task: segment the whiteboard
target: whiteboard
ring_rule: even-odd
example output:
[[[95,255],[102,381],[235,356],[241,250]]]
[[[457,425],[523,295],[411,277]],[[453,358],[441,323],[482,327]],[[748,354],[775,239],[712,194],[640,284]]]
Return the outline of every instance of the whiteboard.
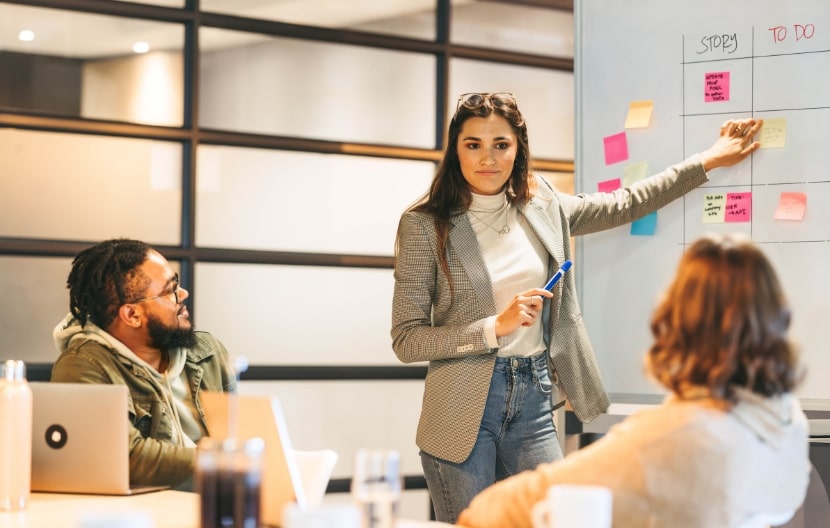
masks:
[[[607,389],[615,401],[653,398],[665,392],[643,374],[643,357],[651,342],[649,319],[658,297],[671,279],[684,247],[706,232],[743,232],[759,244],[774,264],[793,308],[792,338],[798,343],[809,373],[798,394],[806,404],[830,405],[830,246],[830,3],[826,0],[698,0],[683,2],[660,0],[577,0],[575,4],[576,182],[577,192],[595,192],[601,183],[624,176],[626,166],[644,162],[650,175],[710,146],[725,119],[751,117],[783,121],[786,133],[783,147],[761,149],[739,166],[710,172],[710,182],[660,210],[653,235],[635,235],[630,225],[579,238],[575,266],[585,320]],[[714,197],[751,192],[751,216],[736,222],[704,222],[704,207]],[[807,205],[800,220],[785,220],[774,217],[783,193],[804,193]],[[648,127],[624,129],[631,101],[653,101],[653,110]],[[606,162],[604,138],[625,132],[629,157],[610,164]],[[728,73],[728,87],[716,74]]]

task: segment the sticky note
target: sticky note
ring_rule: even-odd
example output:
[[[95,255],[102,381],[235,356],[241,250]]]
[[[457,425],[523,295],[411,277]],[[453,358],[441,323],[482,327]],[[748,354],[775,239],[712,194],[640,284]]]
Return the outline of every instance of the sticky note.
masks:
[[[651,236],[656,232],[657,222],[657,212],[655,211],[631,223],[630,234],[637,236]]]
[[[761,148],[781,148],[785,147],[786,139],[786,118],[778,118],[766,119],[765,117],[763,125],[756,138],[761,144]]]
[[[730,72],[709,72],[705,74],[704,93],[704,102],[721,102],[730,100]]]
[[[598,183],[598,192],[611,192],[621,187],[621,180],[618,178],[614,179],[608,180]]]
[[[751,192],[739,192],[737,193],[727,193],[726,200],[724,220],[728,223],[741,222],[751,222],[752,200]]]
[[[703,223],[723,223],[724,221],[726,201],[726,193],[708,193],[704,195],[703,212]]]
[[[641,161],[624,167],[623,185],[627,187],[640,180],[646,178],[648,166],[646,161]]]
[[[617,134],[606,137],[603,139],[604,143],[605,161],[607,165],[613,164],[628,159],[628,153],[627,140],[625,132],[622,132]]]
[[[779,202],[774,213],[774,219],[779,220],[798,221],[802,221],[806,211],[807,201],[806,193],[796,192],[782,192],[779,199]]]
[[[634,101],[629,104],[629,109],[624,128],[628,129],[633,128],[645,128],[649,126],[653,108],[653,101],[648,100],[646,101]]]

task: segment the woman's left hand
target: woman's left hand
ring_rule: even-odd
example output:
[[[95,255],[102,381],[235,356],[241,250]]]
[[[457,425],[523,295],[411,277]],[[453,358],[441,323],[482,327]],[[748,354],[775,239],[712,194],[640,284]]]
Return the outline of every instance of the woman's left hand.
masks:
[[[760,147],[760,142],[753,140],[755,135],[763,125],[763,120],[750,119],[728,120],[721,126],[719,137],[712,146],[700,154],[704,169],[708,171],[720,167],[732,166],[743,160]]]

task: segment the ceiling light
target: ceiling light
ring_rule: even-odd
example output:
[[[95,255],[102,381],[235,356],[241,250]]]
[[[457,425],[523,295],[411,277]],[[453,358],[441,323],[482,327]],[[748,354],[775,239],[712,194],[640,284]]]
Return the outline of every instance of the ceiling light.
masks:
[[[133,52],[138,53],[145,53],[149,51],[150,47],[148,43],[146,42],[141,41],[133,44],[132,49]]]
[[[29,30],[21,30],[17,38],[21,41],[28,42],[33,41],[35,36],[33,31]]]

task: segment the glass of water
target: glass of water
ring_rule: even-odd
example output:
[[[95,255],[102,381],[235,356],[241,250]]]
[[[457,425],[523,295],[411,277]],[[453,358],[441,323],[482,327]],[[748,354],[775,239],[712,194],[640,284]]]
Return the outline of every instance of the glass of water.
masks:
[[[386,449],[358,449],[355,455],[354,472],[352,479],[351,493],[361,512],[362,528],[391,528],[395,526],[398,515],[398,510],[403,486],[400,465],[400,455],[397,451]]]

